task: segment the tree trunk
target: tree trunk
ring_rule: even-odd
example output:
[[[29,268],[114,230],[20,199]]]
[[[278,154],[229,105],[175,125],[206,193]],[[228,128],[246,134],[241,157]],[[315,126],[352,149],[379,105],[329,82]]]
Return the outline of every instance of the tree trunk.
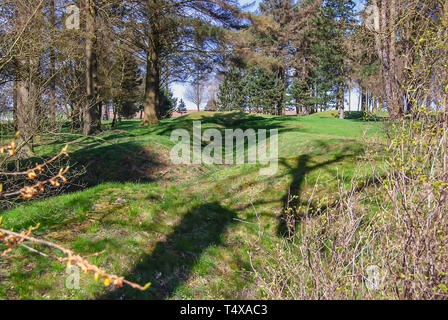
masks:
[[[378,0],[373,0],[373,5],[377,6],[379,10],[381,23],[379,24],[380,30],[376,30],[375,35],[375,46],[382,65],[385,98],[390,119],[395,120],[399,119],[403,113],[403,107],[401,106],[398,98],[400,90],[397,79],[396,52],[396,46],[397,38],[395,28],[396,0],[382,0],[380,7],[378,4]]]
[[[201,88],[201,84],[200,79],[197,79],[196,84],[195,82],[196,98],[197,109],[198,113],[200,111],[200,107],[202,98],[201,93],[202,95]]]
[[[17,128],[19,133],[18,142],[18,146],[21,147],[18,154],[18,158],[26,158],[31,156],[34,154],[33,145],[33,136],[35,132],[36,112],[36,108],[33,95],[34,93],[32,80],[23,79],[24,74],[26,67],[26,65],[22,59],[18,59],[19,70],[23,71],[17,83],[17,106],[16,110]]]
[[[362,98],[362,89],[361,85],[359,85],[358,96],[358,106],[357,110],[358,112],[360,111],[360,107]]]
[[[150,47],[147,57],[146,77],[145,86],[144,113],[144,118],[141,125],[150,125],[157,124],[159,121],[157,115],[157,111],[160,107],[160,79],[159,64],[158,41],[158,36],[156,30],[153,33],[153,43]]]
[[[448,160],[447,141],[448,121],[448,112],[447,97],[446,92],[443,96],[443,109],[444,113],[443,114],[443,141],[442,145],[443,151],[442,149],[443,159],[443,176],[445,181],[447,180],[448,166]]]
[[[71,104],[71,130],[72,132],[77,130],[81,128],[81,120],[80,122],[81,114],[81,108],[78,102],[74,101]]]
[[[365,102],[364,111],[368,113],[370,112],[369,103],[370,92],[369,89],[366,89]]]
[[[116,128],[117,124],[117,108],[115,105],[113,108],[113,118],[111,127],[114,128]]]
[[[351,89],[352,91],[351,81],[349,81],[348,84],[348,110],[350,113],[351,109]]]
[[[86,60],[86,88],[87,100],[84,112],[83,135],[89,135],[94,134],[101,130],[101,120],[98,108],[99,107],[98,100],[97,73],[96,34],[95,24],[96,14],[96,10],[94,0],[85,0],[86,24],[86,42],[85,46]]]
[[[109,116],[110,106],[107,104],[105,104],[104,107],[103,111],[102,111],[104,115],[104,120],[108,121],[110,119]]]
[[[16,79],[14,79],[13,88],[13,117],[14,131],[16,132],[18,131],[17,122],[17,83]]]
[[[344,85],[342,84],[340,85],[339,86],[338,93],[338,97],[339,103],[338,101],[339,107],[339,117],[340,119],[344,119],[345,117],[345,112],[344,107],[345,102],[344,95]]]
[[[36,92],[35,80],[39,62],[39,55],[33,49],[33,47],[28,47],[17,54],[15,58],[16,66],[15,82],[16,106],[16,114],[15,116],[17,129],[19,133],[17,144],[19,148],[17,156],[20,158],[27,158],[33,155],[33,137],[36,132],[39,119],[37,119]],[[18,5],[17,16],[17,28],[20,30],[26,26],[27,22],[31,15],[30,7],[25,5]],[[30,31],[27,26],[27,31]]]
[[[280,92],[279,99],[277,103],[277,115],[283,115],[284,108],[284,99],[286,91],[285,80],[286,77],[284,68],[280,68],[279,71],[279,79],[281,82],[282,86]]]
[[[50,91],[49,95],[50,115],[50,121],[52,126],[54,127],[56,120],[56,83],[55,78],[56,70],[55,51],[52,44],[50,47]],[[50,0],[50,24],[52,39],[54,39],[55,33],[56,24],[55,11],[55,0]]]

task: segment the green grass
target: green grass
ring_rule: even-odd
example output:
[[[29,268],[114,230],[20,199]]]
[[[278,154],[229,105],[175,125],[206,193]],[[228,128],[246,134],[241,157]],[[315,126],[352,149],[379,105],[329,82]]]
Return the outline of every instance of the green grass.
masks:
[[[336,119],[331,112],[302,117],[280,117],[234,113],[217,113],[201,112],[179,118],[164,120],[152,127],[140,127],[138,121],[123,121],[117,130],[106,131],[94,139],[70,135],[41,138],[36,149],[38,155],[47,156],[58,152],[66,143],[70,144],[71,161],[79,166],[86,165],[88,171],[84,181],[90,185],[87,189],[41,201],[32,201],[0,214],[3,218],[3,226],[17,230],[41,223],[35,234],[68,247],[85,256],[103,250],[107,253],[88,259],[109,271],[141,284],[152,282],[152,286],[144,292],[126,288],[119,289],[107,288],[100,283],[96,283],[91,275],[81,275],[81,290],[65,289],[65,268],[60,264],[20,249],[11,254],[0,274],[0,297],[7,299],[93,299],[98,298],[155,299],[232,299],[260,297],[258,288],[254,286],[248,254],[250,242],[257,238],[260,224],[265,231],[261,243],[267,246],[276,245],[282,236],[282,225],[279,219],[290,191],[304,199],[318,178],[321,183],[319,192],[331,194],[335,190],[337,174],[347,177],[364,173],[356,170],[356,164],[363,149],[363,135],[379,135],[380,123],[362,121],[358,118],[347,120]],[[191,131],[193,120],[202,120],[202,130],[209,128],[279,129],[279,171],[273,176],[259,176],[260,165],[215,165],[201,166],[173,165],[169,160],[169,152],[174,143],[169,140],[172,129],[183,128]],[[254,256],[254,263],[263,256]]]

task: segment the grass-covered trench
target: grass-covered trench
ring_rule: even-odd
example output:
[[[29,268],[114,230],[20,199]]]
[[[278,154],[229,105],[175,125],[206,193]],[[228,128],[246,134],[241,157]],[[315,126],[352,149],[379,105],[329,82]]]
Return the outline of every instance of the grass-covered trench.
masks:
[[[21,204],[11,210],[1,212],[4,227],[19,230],[40,223],[40,228],[33,234],[73,249],[83,256],[106,250],[103,254],[88,259],[110,272],[142,284],[152,282],[151,288],[143,292],[134,289],[106,287],[100,282],[95,282],[92,275],[81,275],[81,285],[79,290],[65,288],[65,265],[19,248],[0,262],[0,298],[5,299],[218,299],[262,298],[261,289],[254,283],[253,270],[263,256],[251,245],[254,241],[263,246],[275,246],[282,236],[280,219],[289,193],[306,196],[319,178],[320,184],[319,192],[330,194],[335,191],[337,174],[346,177],[363,173],[355,167],[362,154],[364,137],[377,134],[380,123],[366,122],[359,119],[345,120],[337,119],[334,113],[326,112],[304,117],[280,117],[234,113],[216,113],[202,112],[179,118],[164,120],[155,126],[141,127],[138,121],[123,121],[116,130],[108,130],[94,138],[82,138],[70,135],[44,137],[38,142],[37,153],[43,156],[54,154],[68,143],[72,162],[87,167],[86,179],[91,183],[87,189],[43,200]],[[260,165],[174,165],[169,160],[170,149],[175,144],[169,140],[172,129],[183,128],[192,131],[192,120],[202,120],[202,128],[279,129],[279,168],[275,176],[259,176]]]

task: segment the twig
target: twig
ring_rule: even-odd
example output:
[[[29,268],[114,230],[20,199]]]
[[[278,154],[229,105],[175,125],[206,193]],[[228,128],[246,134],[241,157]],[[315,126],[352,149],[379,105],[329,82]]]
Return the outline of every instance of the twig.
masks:
[[[43,256],[48,256],[48,255],[28,246],[23,244],[23,242],[27,241],[32,243],[39,244],[56,249],[63,253],[68,257],[56,259],[61,262],[66,262],[69,267],[73,263],[79,267],[85,273],[95,274],[96,281],[100,276],[105,279],[103,283],[107,286],[112,283],[120,288],[124,283],[136,289],[143,291],[147,289],[150,285],[150,282],[144,286],[128,281],[121,277],[107,273],[96,266],[91,264],[82,257],[76,254],[72,251],[54,243],[44,240],[32,237],[30,235],[33,230],[37,229],[37,226],[26,231],[19,233],[0,228],[0,240],[4,241],[9,248],[1,255],[6,255],[6,253],[10,252],[13,244],[17,244],[22,246],[32,252],[37,253]],[[104,253],[100,252],[90,256],[94,256]]]

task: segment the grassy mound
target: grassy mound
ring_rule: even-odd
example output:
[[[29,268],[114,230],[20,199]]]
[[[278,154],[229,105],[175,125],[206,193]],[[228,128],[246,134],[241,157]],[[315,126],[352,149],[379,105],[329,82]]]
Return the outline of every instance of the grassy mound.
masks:
[[[173,119],[163,120],[156,126],[140,127],[138,121],[123,121],[117,130],[109,130],[94,138],[86,138],[70,135],[42,138],[36,151],[43,156],[53,154],[69,142],[72,163],[87,167],[86,182],[90,188],[40,201],[31,202],[2,213],[4,226],[18,230],[41,222],[37,235],[70,247],[82,255],[88,255],[105,249],[106,253],[88,259],[113,273],[123,275],[130,280],[141,283],[153,282],[151,288],[144,292],[127,289],[106,288],[89,276],[81,275],[81,286],[78,291],[65,288],[66,275],[64,266],[19,248],[3,267],[0,276],[0,297],[8,299],[81,299],[104,298],[215,299],[260,298],[260,291],[253,285],[252,268],[248,255],[251,240],[259,237],[259,227],[264,229],[262,245],[268,247],[274,246],[282,239],[280,218],[290,194],[305,195],[319,178],[323,189],[318,192],[329,193],[336,188],[335,179],[338,174],[349,177],[363,172],[355,172],[355,165],[363,149],[363,135],[377,135],[379,123],[354,120],[340,120],[326,113],[303,117],[280,117],[230,112],[200,112]],[[182,128],[192,131],[192,121],[201,121],[202,129],[215,128],[223,131],[230,128],[277,129],[279,133],[279,169],[274,176],[259,176],[260,165],[173,165],[169,159],[169,151],[174,144],[170,139],[171,130]],[[261,253],[253,258],[254,265],[263,257]]]

